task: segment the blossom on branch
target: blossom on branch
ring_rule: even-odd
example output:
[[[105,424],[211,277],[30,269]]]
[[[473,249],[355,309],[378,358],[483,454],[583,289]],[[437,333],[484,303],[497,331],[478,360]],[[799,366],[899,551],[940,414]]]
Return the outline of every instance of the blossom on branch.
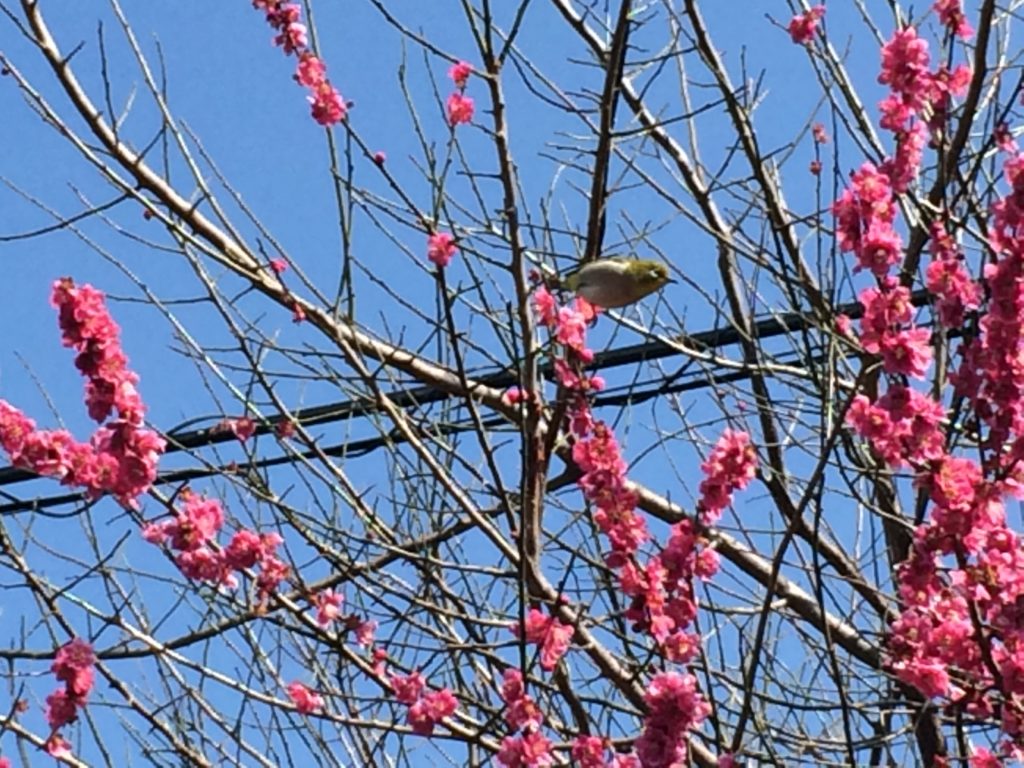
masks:
[[[279,0],[253,0],[254,8],[265,11],[268,24],[276,31],[272,44],[281,48],[286,55],[297,57],[298,61],[294,79],[311,92],[308,98],[313,119],[319,124],[326,127],[339,123],[346,118],[348,105],[328,79],[326,64],[309,48],[308,31],[306,26],[300,23],[301,7],[296,3]]]
[[[787,28],[793,42],[799,44],[806,44],[812,41],[815,33],[826,12],[825,5],[818,5],[813,7],[806,13],[797,15],[792,18]]]

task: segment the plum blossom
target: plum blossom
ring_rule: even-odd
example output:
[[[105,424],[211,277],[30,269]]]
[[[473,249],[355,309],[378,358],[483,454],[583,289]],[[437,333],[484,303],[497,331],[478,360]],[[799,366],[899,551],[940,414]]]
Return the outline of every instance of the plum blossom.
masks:
[[[326,627],[339,618],[343,601],[343,595],[330,589],[326,589],[318,592],[315,599],[315,603],[317,610],[316,621],[322,627]]]
[[[311,115],[318,124],[327,127],[343,121],[347,114],[348,105],[327,77],[327,65],[309,48],[308,30],[300,21],[301,7],[296,3],[279,0],[254,0],[254,8],[265,10],[267,23],[276,31],[272,44],[281,48],[285,55],[296,57],[298,61],[293,79],[310,92],[307,99],[311,106]]]
[[[473,68],[472,64],[461,60],[449,67],[448,75],[458,89],[465,89],[469,77],[473,72]]]
[[[818,5],[813,7],[806,13],[797,15],[792,18],[787,28],[793,42],[799,44],[806,44],[812,41],[815,33],[826,12],[825,5]]]
[[[454,92],[448,98],[446,105],[448,122],[453,127],[458,125],[471,123],[473,118],[475,105],[473,99],[459,92]]]
[[[430,234],[428,238],[428,247],[427,254],[430,261],[441,268],[447,267],[458,250],[454,238],[450,233],[439,232]]]
[[[302,714],[312,714],[324,708],[324,700],[320,695],[302,683],[295,680],[286,687],[286,691],[289,697],[295,705],[298,712]]]

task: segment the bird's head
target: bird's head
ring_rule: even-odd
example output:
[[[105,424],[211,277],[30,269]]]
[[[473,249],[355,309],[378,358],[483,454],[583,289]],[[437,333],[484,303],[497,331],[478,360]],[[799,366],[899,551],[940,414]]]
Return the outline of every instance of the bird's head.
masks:
[[[662,262],[644,259],[627,261],[626,269],[631,279],[635,281],[638,287],[643,290],[644,295],[655,291],[672,281],[667,266]]]

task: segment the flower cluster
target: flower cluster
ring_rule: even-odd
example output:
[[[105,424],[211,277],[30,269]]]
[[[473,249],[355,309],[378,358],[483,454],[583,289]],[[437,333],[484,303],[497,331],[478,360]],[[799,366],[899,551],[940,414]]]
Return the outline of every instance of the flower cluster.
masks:
[[[224,523],[224,512],[218,500],[205,498],[186,489],[182,492],[183,503],[173,516],[160,522],[150,523],[143,528],[143,537],[152,544],[166,544],[176,551],[175,561],[182,573],[188,578],[232,589],[239,584],[234,572],[259,566],[256,583],[259,600],[264,601],[290,573],[290,567],[275,555],[276,550],[283,540],[277,533],[260,534],[244,529],[237,532],[225,548],[216,548],[215,540]]]
[[[128,369],[126,357],[120,345],[120,329],[106,310],[104,294],[88,284],[77,288],[69,277],[54,282],[51,303],[58,311],[58,319],[63,345],[76,351],[75,365],[86,379],[85,400],[90,417],[101,424],[116,410],[120,418],[137,425],[142,423],[145,410],[136,388],[138,376]]]
[[[862,394],[853,399],[846,420],[868,442],[877,458],[893,469],[910,469],[916,486],[930,501],[928,519],[914,531],[909,557],[897,569],[897,586],[903,610],[888,629],[888,662],[895,676],[931,698],[943,699],[975,718],[999,717],[1008,740],[1001,745],[1004,755],[1024,754],[1024,625],[1020,606],[1024,604],[1024,541],[1007,525],[1004,496],[1024,496],[1024,366],[1020,362],[1024,339],[1024,159],[1005,128],[998,146],[1008,154],[1002,170],[1010,191],[992,206],[988,238],[993,257],[984,270],[987,303],[976,333],[960,349],[960,363],[951,379],[979,435],[977,458],[953,455],[944,435],[945,408],[930,396],[897,382],[873,402]],[[895,196],[904,191],[920,165],[921,136],[945,123],[951,98],[964,91],[970,79],[967,67],[930,72],[927,44],[909,27],[896,33],[883,50],[882,81],[892,92],[881,104],[883,126],[896,132],[898,158],[861,169],[835,207],[840,248],[855,252],[859,265],[872,270],[879,284],[859,294],[864,308],[861,339],[866,351],[880,355],[888,373],[921,376],[930,359],[925,330],[907,328],[912,316],[909,289],[887,274],[898,259],[899,241],[892,229]],[[937,322],[947,328],[961,326],[968,312],[980,309],[984,294],[968,273],[956,242],[942,221],[931,223],[931,260],[924,281],[934,297]],[[971,32],[958,3],[938,1],[932,6],[951,33],[965,37]],[[990,765],[997,759],[986,750],[976,750],[971,764]],[[909,141],[915,146],[900,165],[899,154]],[[918,115],[928,115],[927,127],[921,126]]]
[[[552,671],[570,646],[574,632],[573,626],[560,622],[555,616],[549,616],[537,608],[530,608],[522,625],[522,635],[526,642],[540,646],[540,663],[543,670]],[[517,620],[510,625],[510,629],[518,636],[520,635],[520,624]]]
[[[75,638],[59,649],[51,668],[59,682],[64,683],[64,687],[50,694],[46,700],[47,707],[46,714],[47,721],[51,729],[51,734],[46,745],[47,750],[53,756],[65,756],[69,754],[67,742],[58,734],[60,728],[75,721],[79,710],[85,706],[87,697],[94,684],[94,666],[96,659],[90,644],[79,638]]]
[[[225,418],[213,428],[213,432],[228,432],[235,436],[242,444],[248,440],[255,434],[257,426],[255,421],[249,417],[240,417],[238,418]]]
[[[898,677],[931,697],[946,698],[978,718],[998,714],[1008,739],[1002,750],[1009,755],[1024,749],[1024,634],[1020,607],[1024,602],[1024,541],[1007,525],[1003,496],[1024,496],[1024,368],[1018,363],[1024,342],[1024,324],[1019,307],[1024,305],[1024,228],[1024,200],[1019,190],[1024,189],[1024,157],[1015,153],[1004,162],[1004,176],[1012,191],[993,205],[988,243],[996,257],[985,269],[989,300],[976,337],[965,345],[954,381],[958,394],[968,400],[978,426],[983,429],[980,460],[945,454],[921,456],[905,450],[899,458],[917,469],[916,485],[927,492],[931,505],[929,520],[916,530],[909,559],[901,565],[897,577],[904,609],[889,631],[891,665]],[[953,315],[977,304],[979,297],[956,277],[950,290],[939,296],[949,301]],[[949,243],[939,243],[942,250],[953,250]]]
[[[125,506],[138,507],[136,499],[150,488],[156,477],[157,464],[166,444],[158,435],[142,426],[145,409],[135,386],[139,377],[127,368],[127,359],[120,345],[120,330],[107,311],[102,293],[88,285],[76,287],[69,277],[54,282],[51,302],[58,310],[63,344],[77,351],[75,364],[86,379],[85,400],[90,416],[101,423],[88,443],[77,442],[66,430],[36,430],[34,421],[6,402],[0,399],[0,444],[9,455],[13,464],[41,475],[58,479],[64,484],[83,488],[91,499],[109,493]]]
[[[897,143],[896,155],[884,162],[883,167],[890,177],[896,193],[904,193],[917,175],[929,129],[935,131],[943,129],[953,97],[962,95],[970,81],[971,73],[969,66],[961,65],[951,71],[942,66],[934,72],[929,69],[930,62],[928,41],[918,36],[916,28],[909,26],[896,32],[882,48],[882,63],[879,82],[890,87],[890,94],[879,103],[882,127],[894,133]],[[926,128],[915,118],[924,113],[930,114]]]
[[[977,309],[980,305],[981,293],[979,286],[973,281],[964,264],[963,256],[959,251],[952,237],[940,220],[932,223],[930,247],[933,258],[926,271],[926,287],[936,297],[935,306],[940,324],[948,328],[958,328],[962,326],[966,312]]]
[[[987,310],[980,322],[980,334],[965,348],[964,361],[956,377],[958,392],[970,398],[980,417],[990,429],[989,442],[994,447],[1001,445],[1010,438],[1024,435],[1024,368],[1020,361],[1020,350],[1024,344],[1024,315],[1019,308],[1024,305],[1024,153],[1014,153],[1003,163],[1004,176],[1011,188],[1010,193],[993,204],[989,244],[998,259],[985,265],[984,274],[990,295]]]
[[[955,35],[965,40],[970,39],[974,33],[972,25],[968,22],[961,5],[961,0],[936,0],[932,7],[938,15],[941,23]]]
[[[909,327],[913,314],[910,291],[893,277],[884,276],[877,287],[865,288],[858,297],[864,309],[861,325],[861,345],[867,352],[881,356],[886,373],[907,375],[922,378],[931,362],[930,333],[927,328]]]
[[[315,598],[315,603],[317,610],[316,620],[319,626],[326,627],[338,619],[341,615],[341,608],[344,602],[342,594],[337,593],[330,589],[326,589],[318,593]]]
[[[687,733],[698,726],[710,712],[710,707],[698,691],[696,678],[690,673],[665,672],[657,675],[652,679],[645,694],[648,714],[645,720],[643,733],[633,745],[643,768],[669,768],[687,763]]]
[[[555,764],[551,751],[551,742],[540,731],[531,731],[521,736],[508,736],[503,739],[497,758],[497,762],[506,768],[541,768]]]
[[[857,433],[870,443],[877,456],[893,467],[917,465],[940,458],[945,453],[945,441],[940,425],[946,414],[942,405],[929,396],[905,386],[894,385],[873,404],[866,396],[859,394],[855,396],[847,413],[847,420]]]
[[[803,45],[811,42],[820,23],[826,12],[825,5],[816,5],[805,13],[794,16],[790,21],[787,29],[794,43]]]
[[[448,76],[453,82],[457,90],[450,94],[447,100],[446,107],[449,124],[453,127],[459,124],[467,124],[472,121],[475,107],[473,99],[465,95],[465,91],[469,78],[473,71],[472,65],[464,61],[459,61],[449,69]]]
[[[295,705],[298,712],[302,714],[313,714],[323,709],[324,705],[323,697],[299,681],[295,681],[286,686],[286,691],[289,697]]]
[[[704,477],[699,489],[701,495],[696,506],[705,524],[714,523],[731,500],[733,492],[746,488],[756,475],[757,458],[748,433],[726,429],[701,467]]]
[[[312,118],[320,125],[327,126],[339,123],[345,119],[348,105],[327,77],[325,63],[308,46],[307,27],[299,22],[302,10],[298,3],[275,0],[253,0],[253,8],[265,11],[268,24],[276,31],[272,44],[282,48],[285,55],[296,56],[298,63],[294,79],[309,90],[308,100],[311,105]]]
[[[890,94],[880,102],[881,125],[895,134],[896,153],[878,166],[868,162],[852,175],[851,182],[833,205],[839,249],[854,253],[858,270],[867,269],[879,280],[877,286],[864,289],[858,296],[863,308],[861,342],[866,352],[880,356],[886,373],[923,377],[932,360],[929,331],[912,325],[913,310],[909,289],[889,274],[902,258],[903,242],[895,227],[897,195],[905,193],[918,174],[929,132],[941,129],[945,122],[951,97],[962,93],[971,77],[967,66],[931,71],[927,41],[919,37],[914,27],[899,29],[883,47],[880,82],[890,87]],[[928,270],[927,285],[935,292],[940,319],[947,324],[961,320],[965,310],[976,307],[981,296],[964,268],[949,235],[940,224],[933,227],[933,261]],[[917,118],[923,113],[931,115],[927,126]]]
[[[500,696],[505,705],[504,716],[507,723],[515,730],[522,730],[521,735],[509,735],[502,740],[500,752],[497,756],[498,763],[507,768],[529,768],[552,765],[554,761],[551,752],[551,743],[540,731],[544,716],[534,700],[526,693],[522,674],[518,669],[510,668],[504,672]]]
[[[425,680],[420,672],[416,671],[407,676],[392,675],[388,680],[396,701],[409,706],[407,720],[415,734],[430,736],[440,721],[454,714],[458,707],[458,701],[450,689],[446,688],[435,691],[427,691]]]
[[[377,622],[365,619],[354,613],[343,615],[344,595],[331,589],[325,589],[318,592],[312,597],[311,601],[316,610],[315,620],[320,627],[325,629],[335,623],[340,623],[342,631],[354,633],[356,643],[365,648],[371,648],[374,644]]]
[[[582,368],[594,358],[586,343],[586,329],[597,311],[580,297],[562,308],[544,285],[537,287],[531,303],[540,324],[548,329],[562,353],[555,363],[556,377],[568,400],[567,416],[573,444],[571,457],[582,473],[578,483],[585,497],[594,507],[594,521],[612,545],[605,563],[617,573],[620,589],[631,600],[625,614],[636,630],[651,636],[666,659],[686,664],[696,656],[700,646],[699,636],[688,631],[698,612],[693,580],[710,578],[718,571],[718,557],[692,521],[684,520],[674,526],[662,551],[641,563],[641,546],[651,538],[644,518],[637,513],[637,496],[627,479],[627,466],[611,426],[594,418],[586,395],[605,387],[601,378],[584,374]],[[670,766],[685,758],[687,730],[703,721],[707,707],[696,688],[696,680],[689,674],[667,673],[654,677],[648,690],[649,716],[634,755],[616,755],[610,763],[605,761],[603,741],[595,737],[577,740],[572,749],[573,760],[585,766]],[[706,523],[713,520],[729,502],[733,492],[747,486],[756,473],[756,456],[746,433],[726,431],[702,467],[705,475],[698,507]],[[503,741],[504,765],[546,765],[538,760],[548,753],[538,734],[530,741],[525,737],[511,737]],[[545,661],[545,650],[557,621],[532,608],[527,618],[526,635],[529,641],[542,644],[541,667],[552,669],[560,653]],[[669,698],[688,709],[673,713]],[[571,637],[571,626],[566,628],[565,644]]]
[[[440,268],[444,268],[448,266],[458,250],[454,238],[450,233],[439,232],[428,235],[428,247],[427,254],[429,260]]]

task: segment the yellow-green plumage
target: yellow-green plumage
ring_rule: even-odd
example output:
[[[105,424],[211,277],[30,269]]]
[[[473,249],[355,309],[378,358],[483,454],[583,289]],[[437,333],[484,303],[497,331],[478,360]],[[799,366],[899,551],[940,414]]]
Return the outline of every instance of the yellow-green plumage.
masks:
[[[650,260],[611,257],[590,262],[569,274],[563,281],[565,287],[593,304],[606,308],[617,308],[629,305],[660,289],[672,281],[664,263]]]

